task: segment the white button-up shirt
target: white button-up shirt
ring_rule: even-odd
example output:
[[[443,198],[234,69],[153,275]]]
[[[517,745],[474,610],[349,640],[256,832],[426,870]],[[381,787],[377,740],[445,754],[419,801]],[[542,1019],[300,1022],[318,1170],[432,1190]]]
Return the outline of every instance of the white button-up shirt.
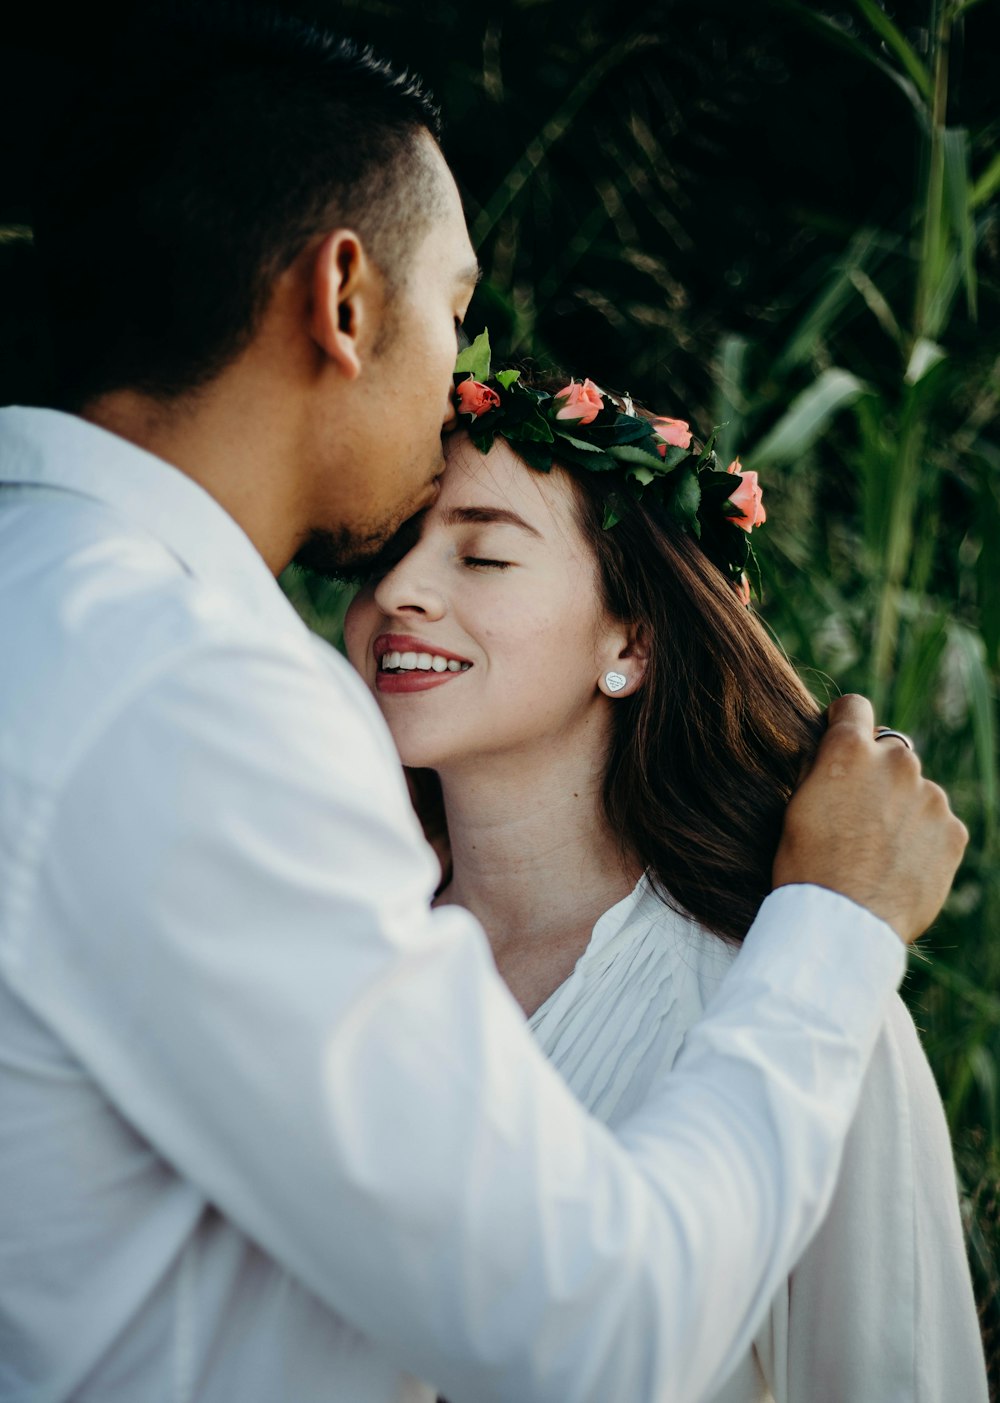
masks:
[[[209,495],[176,469],[97,427],[50,410],[0,410],[0,1210],[0,1398],[5,1403],[376,1403],[446,1394],[453,1403],[698,1400],[742,1358],[777,1286],[822,1219],[865,1064],[906,957],[890,929],[841,897],[807,886],[769,896],[727,980],[676,1065],[616,1136],[586,1115],[536,1048],[472,918],[457,908],[428,910],[437,870],[409,807],[389,737],[359,678],[299,622],[247,537]]]

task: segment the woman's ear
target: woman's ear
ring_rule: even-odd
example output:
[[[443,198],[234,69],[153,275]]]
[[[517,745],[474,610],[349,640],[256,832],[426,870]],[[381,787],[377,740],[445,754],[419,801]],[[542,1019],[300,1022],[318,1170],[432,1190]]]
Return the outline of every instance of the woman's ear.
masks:
[[[606,664],[598,680],[598,687],[606,695],[613,697],[627,697],[633,695],[641,686],[644,680],[649,657],[647,630],[640,625],[618,632],[615,640],[609,640],[610,646],[605,658]]]
[[[371,343],[373,324],[381,312],[381,278],[366,252],[359,236],[351,230],[341,229],[332,232],[325,237],[316,254],[312,272],[310,331],[314,342],[347,379],[356,379],[362,372],[364,347]]]

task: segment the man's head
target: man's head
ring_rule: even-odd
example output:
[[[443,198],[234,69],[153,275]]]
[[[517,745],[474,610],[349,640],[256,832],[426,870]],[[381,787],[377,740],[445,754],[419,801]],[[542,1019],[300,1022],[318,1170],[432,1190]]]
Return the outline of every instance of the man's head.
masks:
[[[44,166],[36,207],[36,244],[47,289],[64,407],[83,412],[118,395],[138,396],[161,411],[197,404],[262,344],[270,318],[283,317],[286,366],[298,369],[296,384],[310,399],[316,438],[299,445],[316,479],[298,484],[296,500],[321,514],[298,523],[300,542],[333,542],[348,554],[364,538],[384,538],[406,508],[422,504],[440,460],[439,438],[454,351],[454,320],[467,305],[472,255],[453,181],[437,147],[438,113],[418,84],[347,40],[257,7],[193,5],[185,21],[152,27],[140,44],[133,36],[60,133]],[[423,383],[433,402],[433,431],[416,416],[413,445],[397,449],[399,482],[381,484],[379,462],[357,464],[362,498],[354,509],[346,480],[329,493],[330,477],[344,468],[340,443],[386,452],[363,422],[361,411],[384,412],[390,368]],[[303,415],[306,401],[285,387],[280,413]],[[428,335],[436,343],[429,367],[412,366],[412,357],[426,355]],[[298,338],[288,330],[297,314]]]

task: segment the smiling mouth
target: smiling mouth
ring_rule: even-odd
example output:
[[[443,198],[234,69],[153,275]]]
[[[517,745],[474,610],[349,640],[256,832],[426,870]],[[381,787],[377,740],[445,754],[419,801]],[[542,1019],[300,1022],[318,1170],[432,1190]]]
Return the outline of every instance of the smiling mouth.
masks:
[[[432,672],[436,673],[468,671],[472,663],[427,652],[404,651],[392,650],[382,654],[378,664],[380,673],[400,674],[410,672]]]

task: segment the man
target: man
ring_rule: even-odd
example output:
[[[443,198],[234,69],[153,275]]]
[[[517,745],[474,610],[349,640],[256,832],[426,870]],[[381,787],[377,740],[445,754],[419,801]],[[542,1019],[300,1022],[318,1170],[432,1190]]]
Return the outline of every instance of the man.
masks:
[[[204,27],[185,50],[163,46],[82,112],[48,165],[35,234],[49,287],[66,412],[11,409],[0,420],[0,1104],[0,1397],[117,1403],[433,1399],[422,1378],[460,1400],[695,1400],[723,1378],[823,1215],[865,1064],[911,939],[935,916],[965,843],[965,832],[898,740],[875,743],[867,704],[848,698],[791,808],[770,896],[718,1001],[655,1098],[616,1140],[585,1116],[537,1052],[471,918],[453,908],[428,912],[436,868],[408,810],[397,763],[360,681],[297,621],[272,579],[294,556],[322,567],[366,558],[435,494],[456,338],[476,272],[455,186],[435,141],[435,112],[414,84],[326,35],[259,17],[234,34]]]

